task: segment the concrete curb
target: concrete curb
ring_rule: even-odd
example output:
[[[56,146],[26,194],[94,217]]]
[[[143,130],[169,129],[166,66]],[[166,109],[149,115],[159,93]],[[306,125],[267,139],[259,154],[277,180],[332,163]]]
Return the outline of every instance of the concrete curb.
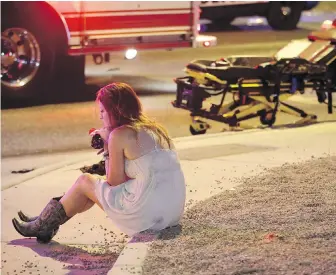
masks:
[[[152,233],[144,232],[135,235],[126,245],[120,254],[117,260],[107,275],[123,275],[138,274],[142,274],[143,270],[143,265],[146,257],[149,250],[149,246],[152,242],[158,238],[159,233]]]
[[[60,162],[40,168],[38,168],[26,174],[22,174],[17,176],[14,180],[9,180],[5,184],[1,185],[1,191],[2,191],[17,185],[48,173],[62,168],[71,165],[79,163],[86,161],[91,161],[93,162],[98,161],[99,157],[96,156],[88,159],[83,156],[78,158],[66,161]],[[252,129],[250,130],[246,130],[239,132],[226,132],[210,134],[198,136],[191,136],[175,138],[173,139],[176,144],[176,149],[179,150],[188,149],[196,147],[196,143],[200,140],[211,139],[216,138],[220,136],[227,136],[236,135],[249,134],[253,132],[258,132],[264,129]],[[94,155],[94,152],[91,153]]]
[[[204,135],[194,136],[179,137],[173,139],[175,143],[177,151],[181,151],[198,147],[206,147],[212,145],[211,140],[215,140],[219,137],[225,137],[245,135],[250,135],[256,133],[267,131],[275,131],[292,130],[292,128],[281,128],[275,129],[267,128],[263,129],[257,128],[259,129],[250,129],[241,131],[233,132],[229,132],[213,133]],[[99,161],[99,156],[94,156],[88,159],[83,156],[75,159],[57,163],[40,168],[26,174],[18,175],[15,179],[11,180],[7,183],[5,185],[1,184],[1,191],[35,178],[70,165],[76,164],[80,164],[81,162],[88,161],[96,162]],[[204,140],[209,140],[209,144],[204,144]],[[308,127],[320,124],[316,123],[318,124],[306,125]],[[328,123],[335,123],[333,122],[325,122]],[[94,151],[92,154],[94,155]]]

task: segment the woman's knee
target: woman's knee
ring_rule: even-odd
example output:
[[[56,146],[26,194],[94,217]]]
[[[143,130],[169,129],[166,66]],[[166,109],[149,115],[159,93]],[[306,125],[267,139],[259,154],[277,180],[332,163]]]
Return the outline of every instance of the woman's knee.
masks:
[[[76,182],[76,184],[78,187],[80,189],[85,192],[89,191],[87,190],[92,190],[94,188],[95,180],[95,179],[91,174],[87,173],[83,173],[83,174],[79,176]]]
[[[76,183],[77,185],[78,183],[79,192],[92,201],[96,203],[98,203],[98,200],[96,196],[96,192],[95,190],[97,178],[96,178],[92,175],[88,173],[83,173],[78,179]]]

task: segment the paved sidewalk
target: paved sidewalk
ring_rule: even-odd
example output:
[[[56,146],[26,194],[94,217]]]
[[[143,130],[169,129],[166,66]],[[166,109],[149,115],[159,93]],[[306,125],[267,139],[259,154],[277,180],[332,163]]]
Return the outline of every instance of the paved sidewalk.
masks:
[[[38,213],[52,197],[64,193],[81,173],[78,169],[84,165],[90,164],[101,159],[92,151],[92,155],[87,151],[71,157],[67,165],[62,158],[58,157],[59,166],[51,161],[42,167],[44,171],[35,170],[36,176],[32,178],[27,177],[20,185],[14,176],[2,178],[2,205],[1,264],[2,274],[133,274],[137,271],[141,272],[144,259],[152,236],[143,234],[140,241],[133,240],[129,244],[130,239],[116,229],[113,224],[99,208],[95,206],[89,211],[75,217],[63,225],[53,242],[48,245],[37,244],[35,240],[22,238],[12,227],[11,218],[15,216],[17,211],[21,209],[33,214]],[[336,155],[336,123],[322,123],[304,127],[289,129],[276,129],[254,130],[235,133],[228,133],[181,138],[175,140],[185,174],[187,185],[187,208],[192,207],[195,203],[238,185],[240,178],[255,175],[267,168],[329,155]],[[2,171],[9,171],[14,161],[3,159]],[[26,159],[28,165],[32,160]]]

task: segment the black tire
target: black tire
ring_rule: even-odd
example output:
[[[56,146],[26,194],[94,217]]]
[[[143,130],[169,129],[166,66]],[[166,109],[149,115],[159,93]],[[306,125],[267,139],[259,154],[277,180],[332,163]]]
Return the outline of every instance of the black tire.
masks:
[[[304,2],[289,1],[285,2],[277,1],[271,1],[269,5],[268,11],[266,17],[268,23],[273,29],[278,30],[291,30],[296,29],[298,23],[300,19],[304,6]],[[290,12],[286,15],[283,13],[282,8],[284,7],[290,8]]]
[[[54,47],[50,29],[48,31],[49,24],[42,24],[44,15],[33,10],[33,6],[28,5],[24,3],[20,3],[20,6],[8,5],[2,8],[2,15],[5,15],[1,30],[3,34],[6,29],[19,28],[26,30],[34,36],[39,46],[40,52],[40,65],[38,68],[36,73],[32,79],[22,87],[9,87],[2,83],[2,97],[14,99],[25,99],[38,97],[49,82],[54,68],[56,56],[56,50]],[[38,13],[41,20],[33,20],[35,11],[35,18]],[[18,14],[15,16],[12,14]]]
[[[205,134],[207,130],[205,129],[206,130],[196,131],[190,124],[190,128],[189,129],[191,134],[194,135],[198,135]]]
[[[4,2],[2,5],[2,24],[1,28],[2,34],[6,29],[13,28],[21,28],[32,34],[39,46],[40,52],[40,64],[33,78],[23,86],[19,87],[10,87],[2,82],[2,98],[7,99],[19,100],[22,99],[29,99],[45,101],[54,96],[58,93],[55,83],[60,81],[62,77],[70,72],[83,82],[84,75],[84,69],[83,61],[85,57],[68,57],[67,52],[68,44],[67,37],[63,23],[56,12],[46,2]],[[83,75],[79,76],[82,72]]]
[[[267,116],[271,113],[273,113],[273,111],[267,111],[269,112],[263,111],[260,114],[260,121],[262,125],[266,125],[270,127],[275,123],[276,119],[276,117],[275,116],[270,119],[267,118]]]

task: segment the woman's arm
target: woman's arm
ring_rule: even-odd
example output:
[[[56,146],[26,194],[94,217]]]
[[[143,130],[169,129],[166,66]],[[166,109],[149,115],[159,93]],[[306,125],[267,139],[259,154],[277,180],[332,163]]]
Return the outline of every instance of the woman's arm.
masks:
[[[108,147],[107,145],[105,146],[104,144],[103,158],[105,162],[105,166],[106,178],[109,172],[108,169],[109,171],[109,156]]]
[[[124,155],[125,141],[126,140],[125,135],[125,131],[122,129],[116,129],[110,133],[108,140],[108,150],[104,152],[105,156],[105,163],[106,175],[108,184],[112,186],[116,186],[123,183],[129,179],[125,173],[125,159]]]

